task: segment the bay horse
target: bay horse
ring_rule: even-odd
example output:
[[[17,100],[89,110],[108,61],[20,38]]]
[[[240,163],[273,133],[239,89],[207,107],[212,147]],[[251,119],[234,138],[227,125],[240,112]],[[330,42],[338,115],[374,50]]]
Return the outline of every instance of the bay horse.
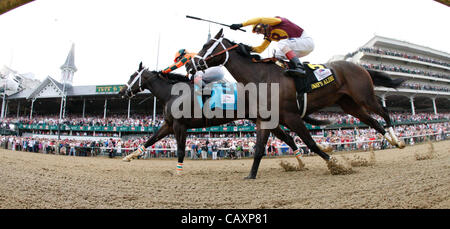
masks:
[[[123,97],[132,97],[143,90],[148,89],[154,96],[158,98],[163,106],[164,124],[142,145],[146,148],[152,145],[170,134],[174,134],[177,144],[177,150],[178,160],[177,171],[181,171],[185,155],[186,134],[188,129],[222,125],[235,120],[244,119],[238,117],[235,110],[232,118],[206,118],[203,116],[199,118],[193,117],[175,117],[170,107],[175,106],[176,100],[181,98],[181,96],[187,96],[191,103],[192,108],[199,105],[196,99],[196,93],[194,89],[194,84],[187,82],[188,80],[184,75],[173,73],[164,74],[160,72],[144,69],[141,62],[137,71],[131,75],[127,85],[120,90],[119,94]],[[279,125],[275,128],[270,130],[276,137],[283,141],[296,152],[298,148],[293,138],[282,130]],[[189,94],[173,95],[172,88],[179,83],[182,83],[189,87]],[[143,152],[138,150],[123,158],[124,161],[128,162],[140,155]],[[250,117],[249,112],[249,106],[245,106],[245,118],[257,123],[259,122],[259,119]],[[315,122],[313,118],[308,118],[307,121]],[[325,149],[330,149],[325,146],[317,145]],[[265,145],[260,145],[259,148],[265,148]],[[246,104],[249,104],[246,96]],[[261,144],[263,141],[257,141]],[[297,158],[300,164],[300,158]],[[254,176],[249,178],[256,178]]]
[[[297,106],[296,95],[296,89],[293,77],[283,76],[284,68],[272,63],[255,63],[252,59],[250,46],[233,42],[225,38],[221,29],[214,38],[210,39],[190,62],[186,64],[187,71],[192,74],[213,66],[224,66],[237,81],[245,84],[262,82],[274,84],[279,84],[280,112],[280,123],[296,133],[311,150],[320,156],[329,164],[330,156],[323,152],[317,147],[304,124],[301,118],[301,112]],[[376,130],[386,138],[391,144],[400,148],[405,148],[404,142],[398,140],[393,130],[391,120],[387,109],[378,101],[374,91],[374,85],[395,88],[405,81],[404,79],[393,79],[386,73],[367,70],[360,66],[351,62],[343,61],[337,61],[326,64],[334,72],[335,82],[315,90],[308,94],[306,116],[325,107],[337,104],[347,113],[355,117]],[[255,177],[260,161],[264,154],[265,148],[257,147],[250,177]],[[268,138],[269,130],[257,128],[257,145],[262,146],[266,144]],[[378,114],[385,120],[388,132],[370,115],[368,111]]]

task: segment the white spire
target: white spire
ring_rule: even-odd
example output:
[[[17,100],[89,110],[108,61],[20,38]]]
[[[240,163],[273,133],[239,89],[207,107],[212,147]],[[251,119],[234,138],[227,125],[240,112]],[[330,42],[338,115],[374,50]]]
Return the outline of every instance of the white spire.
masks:
[[[208,36],[207,43],[211,38],[210,27],[210,23],[209,25]]]
[[[59,68],[62,70],[61,81],[62,83],[69,84],[71,85],[73,81],[73,76],[77,69],[74,63],[74,43],[73,43],[70,51],[67,57],[65,63]]]

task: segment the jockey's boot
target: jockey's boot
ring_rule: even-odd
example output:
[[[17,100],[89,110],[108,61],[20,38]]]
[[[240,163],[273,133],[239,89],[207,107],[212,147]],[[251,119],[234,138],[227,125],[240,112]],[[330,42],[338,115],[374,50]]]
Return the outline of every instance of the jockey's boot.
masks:
[[[306,75],[305,69],[303,65],[300,61],[298,57],[294,57],[290,59],[289,68],[290,69],[285,70],[284,74],[287,76],[294,77],[305,77]]]

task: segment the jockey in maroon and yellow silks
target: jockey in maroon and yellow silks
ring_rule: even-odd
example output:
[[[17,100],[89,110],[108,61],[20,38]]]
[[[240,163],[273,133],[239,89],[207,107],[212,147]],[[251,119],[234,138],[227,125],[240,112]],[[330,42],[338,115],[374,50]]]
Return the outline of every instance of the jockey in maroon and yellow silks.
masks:
[[[162,73],[166,74],[171,72],[183,66],[191,60],[196,54],[197,53],[187,53],[185,49],[181,49],[176,53],[174,61],[174,64],[169,67],[165,68],[162,72]]]
[[[270,18],[264,17],[254,18],[242,23],[242,27],[243,26],[253,25],[253,32],[257,32],[259,29],[264,35],[264,42],[259,46],[253,48],[253,52],[261,53],[270,45],[271,41],[279,41],[284,39],[301,37],[303,30],[302,28],[291,22],[287,19],[279,17]],[[265,28],[257,28],[260,26]],[[263,29],[264,31],[260,30]]]
[[[254,18],[240,24],[234,24],[230,26],[231,29],[236,30],[245,26],[253,25],[253,33],[264,34],[264,40],[262,44],[256,47],[252,47],[252,51],[259,53],[262,53],[269,46],[272,41],[278,42],[278,49],[276,55],[278,57],[286,57],[291,63],[291,68],[286,71],[287,75],[294,76],[304,76],[305,73],[304,68],[298,58],[308,55],[314,48],[314,44],[312,38],[307,35],[302,28],[285,18],[276,16],[278,17],[264,17]]]

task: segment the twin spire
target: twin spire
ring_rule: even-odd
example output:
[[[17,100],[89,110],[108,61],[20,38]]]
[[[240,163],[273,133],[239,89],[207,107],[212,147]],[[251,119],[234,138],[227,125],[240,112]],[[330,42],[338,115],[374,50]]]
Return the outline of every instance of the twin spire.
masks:
[[[61,77],[61,83],[66,84],[72,85],[73,81],[73,76],[77,69],[74,62],[74,42],[67,57],[65,63],[59,68],[62,70]]]

